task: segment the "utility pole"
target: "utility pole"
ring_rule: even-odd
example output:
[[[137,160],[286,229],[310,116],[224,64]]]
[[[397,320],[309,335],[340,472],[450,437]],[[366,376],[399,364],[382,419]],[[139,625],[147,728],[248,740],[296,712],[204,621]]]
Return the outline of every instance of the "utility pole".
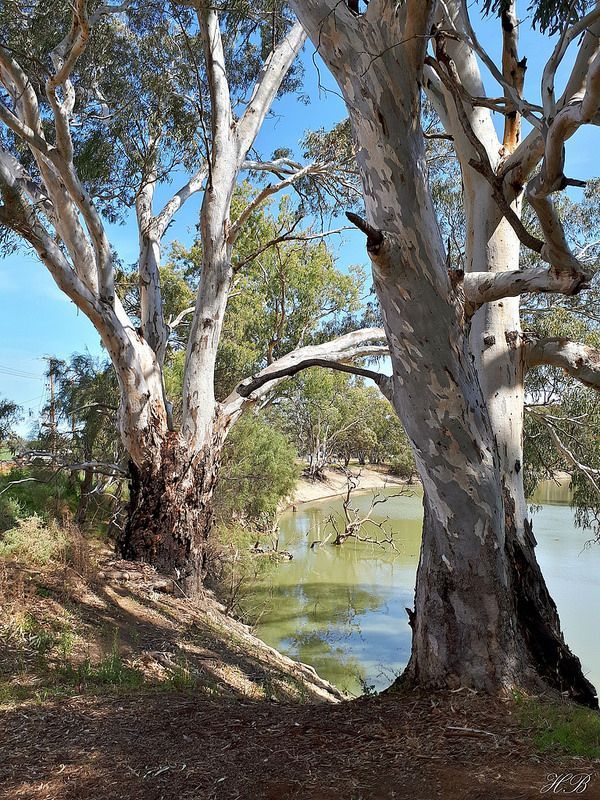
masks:
[[[49,411],[50,450],[53,455],[56,451],[57,435],[56,406],[55,389],[55,372],[58,361],[55,357],[48,356],[44,358],[48,363],[49,392],[50,396]]]

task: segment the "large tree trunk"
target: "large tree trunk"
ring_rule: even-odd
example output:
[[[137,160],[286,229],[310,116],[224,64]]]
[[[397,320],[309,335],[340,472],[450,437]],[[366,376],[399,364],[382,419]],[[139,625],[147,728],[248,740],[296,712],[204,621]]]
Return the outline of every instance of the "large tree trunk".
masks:
[[[488,303],[480,309],[472,320],[470,342],[490,419],[495,435],[503,482],[505,515],[505,557],[508,565],[516,620],[531,663],[537,672],[546,682],[585,704],[595,705],[594,688],[583,676],[580,663],[565,643],[556,606],[549,593],[535,554],[536,541],[528,517],[523,478],[523,420],[525,400],[523,342],[521,333],[520,298],[506,298],[501,301]],[[519,268],[520,244],[514,232],[500,212],[486,181],[468,168],[464,178],[468,230],[475,232],[467,241],[467,271],[484,270],[495,273]],[[520,214],[520,202],[513,207]]]
[[[184,594],[194,597],[201,589],[207,566],[207,548],[213,525],[213,494],[218,478],[224,436],[221,430],[214,428],[209,439],[199,453],[191,455],[175,432],[166,436],[156,458],[140,468],[131,461],[130,500],[127,524],[117,544],[118,551],[125,558],[150,563],[160,572],[172,578]]]
[[[294,8],[337,80],[349,108],[363,185],[374,283],[382,310],[393,368],[392,401],[412,443],[425,494],[424,528],[413,615],[413,647],[403,682],[426,687],[468,687],[496,694],[514,687],[539,687],[549,684],[592,706],[595,702],[593,687],[582,676],[580,664],[562,643],[558,619],[525,534],[524,512],[515,513],[514,480],[521,468],[512,450],[500,457],[499,446],[470,346],[468,324],[459,298],[455,296],[445,265],[446,259],[428,185],[420,118],[420,73],[427,37],[419,34],[431,30],[433,3],[378,4],[357,22],[342,5],[325,17],[319,0],[293,1]],[[506,492],[503,471],[511,458],[510,492]],[[513,435],[520,437],[517,419]],[[502,382],[501,369],[494,377]]]

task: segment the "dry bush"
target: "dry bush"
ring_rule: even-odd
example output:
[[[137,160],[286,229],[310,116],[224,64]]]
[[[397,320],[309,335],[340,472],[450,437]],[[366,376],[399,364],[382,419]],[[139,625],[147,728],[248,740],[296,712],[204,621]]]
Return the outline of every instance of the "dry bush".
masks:
[[[13,558],[28,564],[44,566],[52,562],[59,562],[65,559],[68,542],[68,538],[65,532],[54,521],[46,522],[36,514],[17,521],[16,527],[5,532],[0,543],[0,557],[7,558]]]
[[[83,577],[88,577],[94,570],[90,545],[78,527],[67,520],[61,525],[54,521],[45,521],[36,514],[17,521],[16,526],[5,532],[0,540],[0,558],[17,561],[26,566],[68,566]]]

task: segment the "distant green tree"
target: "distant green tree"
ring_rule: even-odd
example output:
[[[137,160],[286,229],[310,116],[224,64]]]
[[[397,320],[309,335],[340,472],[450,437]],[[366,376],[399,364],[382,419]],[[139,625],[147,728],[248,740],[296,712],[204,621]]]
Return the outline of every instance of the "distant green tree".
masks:
[[[362,378],[356,378],[343,373],[334,373],[318,368],[305,371],[286,386],[268,412],[272,420],[294,442],[300,453],[309,462],[305,473],[311,478],[322,478],[325,467],[339,459],[347,467],[351,459],[357,459],[359,464],[389,462],[402,456],[414,464],[408,440],[400,422],[389,404],[375,387],[365,386]]]
[[[5,398],[0,398],[0,447],[6,447],[10,450],[16,440],[15,437],[14,426],[22,419],[22,409],[14,402]]]
[[[323,240],[310,238],[310,231],[301,226],[302,218],[285,195],[274,212],[271,205],[267,204],[254,211],[246,221],[237,241],[233,264],[236,275],[227,307],[217,357],[215,376],[217,396],[223,400],[244,377],[258,371],[295,348],[322,341],[324,332],[330,337],[346,332],[345,322],[361,310],[366,280],[364,269],[356,264],[345,273],[337,268],[332,253]],[[189,249],[175,242],[167,268],[170,274],[171,296],[179,295],[169,311],[176,318],[189,307],[201,274],[202,249],[199,243]],[[235,193],[232,203],[233,220],[247,206],[254,190],[246,181]],[[176,354],[171,361],[171,371],[183,377],[183,355]],[[297,239],[277,242],[282,232],[296,228]],[[180,395],[180,390],[167,379],[167,385]],[[189,287],[187,296],[178,280]],[[187,325],[185,315],[180,325]]]
[[[100,491],[107,478],[123,478],[127,474],[124,462],[124,449],[117,434],[116,419],[119,399],[117,382],[114,371],[108,362],[86,354],[73,354],[68,361],[54,361],[54,374],[56,386],[55,409],[57,424],[56,446],[59,465],[71,472],[78,487],[78,501],[75,519],[81,526],[86,523],[92,496],[101,497]]]

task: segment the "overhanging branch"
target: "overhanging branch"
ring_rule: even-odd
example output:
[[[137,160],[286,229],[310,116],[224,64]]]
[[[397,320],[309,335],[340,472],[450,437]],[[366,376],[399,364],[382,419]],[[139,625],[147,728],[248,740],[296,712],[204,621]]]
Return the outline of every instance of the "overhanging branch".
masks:
[[[530,338],[525,347],[526,366],[531,367],[544,365],[562,368],[565,372],[585,385],[596,390],[600,390],[600,352],[586,345],[560,337]]]
[[[303,370],[312,367],[322,367],[357,375],[371,379],[379,386],[383,385],[389,376],[372,370],[323,358],[307,358],[296,363],[272,372],[261,374],[238,386],[237,391],[240,396],[247,398],[267,383],[286,377],[291,377]],[[380,354],[379,348],[376,348],[376,354]]]
[[[239,413],[246,403],[259,401],[280,383],[301,371],[310,367],[319,366],[359,375],[372,379],[379,387],[383,394],[389,397],[391,393],[391,378],[384,374],[352,364],[353,359],[368,357],[381,357],[389,354],[384,331],[379,328],[366,328],[346,334],[326,343],[299,348],[277,360],[256,375],[241,382],[236,389],[223,403],[223,409],[226,414],[233,415]]]

